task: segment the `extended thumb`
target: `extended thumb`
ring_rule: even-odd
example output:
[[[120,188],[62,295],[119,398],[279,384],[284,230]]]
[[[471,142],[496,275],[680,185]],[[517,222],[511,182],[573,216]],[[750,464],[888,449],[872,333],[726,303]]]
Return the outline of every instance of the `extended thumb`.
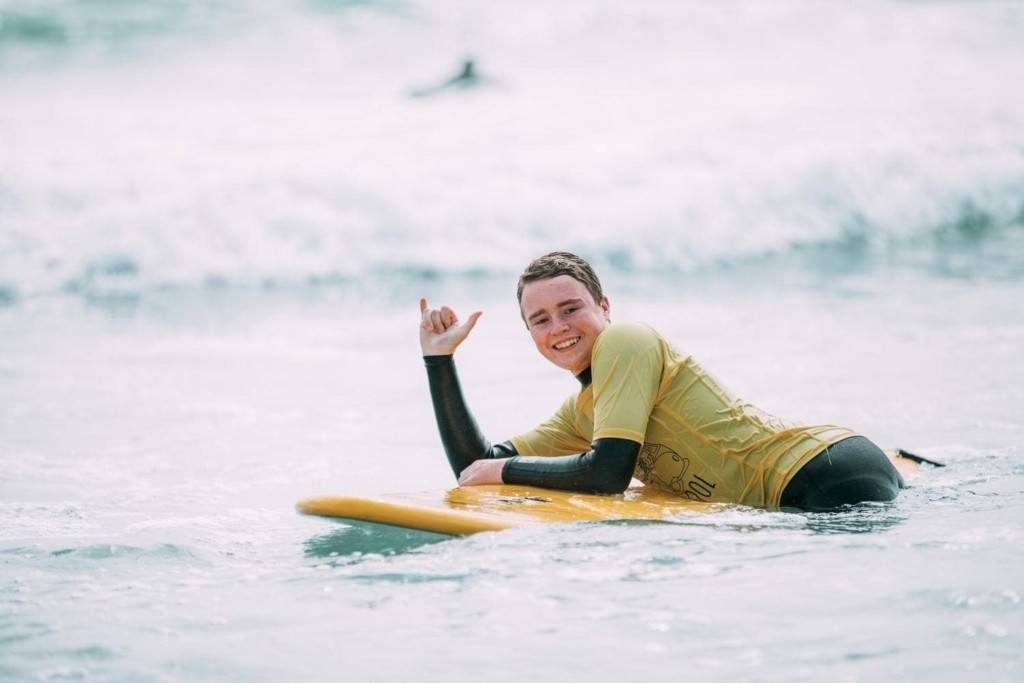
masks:
[[[478,311],[471,314],[467,320],[464,326],[467,334],[472,330],[475,325],[482,314],[482,311]]]

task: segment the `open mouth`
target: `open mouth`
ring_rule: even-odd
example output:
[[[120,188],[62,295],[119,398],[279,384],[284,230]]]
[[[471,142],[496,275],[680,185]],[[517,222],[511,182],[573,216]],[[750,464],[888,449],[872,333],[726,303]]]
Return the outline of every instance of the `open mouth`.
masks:
[[[581,337],[578,336],[555,344],[553,348],[560,351],[568,349],[576,345],[580,341]]]

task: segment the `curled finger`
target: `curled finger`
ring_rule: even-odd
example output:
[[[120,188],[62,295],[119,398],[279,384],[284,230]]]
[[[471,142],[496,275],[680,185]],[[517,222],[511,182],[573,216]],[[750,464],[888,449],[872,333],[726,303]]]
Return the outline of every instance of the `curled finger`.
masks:
[[[434,310],[430,310],[430,318],[434,331],[439,334],[444,332],[446,328],[443,323],[440,311]]]

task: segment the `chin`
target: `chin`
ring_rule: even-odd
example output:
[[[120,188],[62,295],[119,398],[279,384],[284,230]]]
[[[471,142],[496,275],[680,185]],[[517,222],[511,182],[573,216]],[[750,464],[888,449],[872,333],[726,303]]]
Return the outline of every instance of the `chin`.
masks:
[[[572,359],[562,359],[561,362],[556,363],[557,366],[570,372],[575,375],[584,370],[588,365],[579,358]]]
[[[546,356],[547,360],[557,367],[564,370],[572,370],[573,363],[569,362],[565,359]]]
[[[561,369],[569,371],[575,375],[584,370],[588,367],[591,349],[587,349],[586,353],[577,354],[570,357],[559,355],[551,355],[555,352],[548,353],[543,349],[538,348],[542,355],[554,365]]]

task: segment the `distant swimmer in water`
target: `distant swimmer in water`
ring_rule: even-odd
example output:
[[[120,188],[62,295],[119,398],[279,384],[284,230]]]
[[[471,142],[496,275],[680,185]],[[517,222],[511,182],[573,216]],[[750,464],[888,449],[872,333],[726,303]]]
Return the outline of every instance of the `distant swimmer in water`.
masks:
[[[416,97],[424,97],[438,94],[446,91],[457,90],[464,90],[479,86],[484,83],[486,79],[481,78],[477,72],[474,60],[468,58],[463,61],[461,72],[438,85],[431,87],[412,91],[411,96]]]

